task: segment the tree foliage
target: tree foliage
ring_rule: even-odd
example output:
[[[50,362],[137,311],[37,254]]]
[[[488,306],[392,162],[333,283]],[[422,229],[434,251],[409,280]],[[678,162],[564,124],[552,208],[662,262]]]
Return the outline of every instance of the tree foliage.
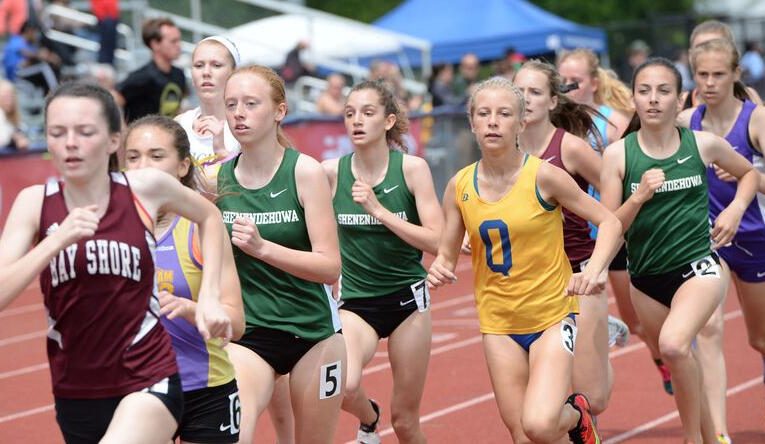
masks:
[[[404,0],[306,0],[306,6],[342,16],[352,18],[367,23],[371,23],[400,4]]]
[[[694,0],[632,0],[628,1],[620,0],[532,0],[531,2],[557,15],[578,23],[593,25],[605,25],[610,23],[649,19],[657,16],[683,14],[692,12]]]

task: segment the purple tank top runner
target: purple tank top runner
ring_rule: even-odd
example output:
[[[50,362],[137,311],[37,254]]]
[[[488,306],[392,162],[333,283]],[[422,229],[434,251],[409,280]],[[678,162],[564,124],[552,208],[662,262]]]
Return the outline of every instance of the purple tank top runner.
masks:
[[[735,150],[753,164],[758,171],[765,172],[762,154],[755,150],[752,145],[749,136],[748,128],[752,113],[757,106],[748,100],[743,102],[743,106],[732,128],[725,138]],[[765,200],[759,192],[745,212],[734,240],[748,241],[753,240],[765,241]],[[714,221],[723,209],[728,206],[735,196],[738,182],[726,182],[718,179],[712,167],[707,169],[707,175],[709,187],[709,199],[710,217]],[[702,104],[694,112],[691,118],[690,126],[691,130],[703,130],[702,125],[703,118],[707,108]]]

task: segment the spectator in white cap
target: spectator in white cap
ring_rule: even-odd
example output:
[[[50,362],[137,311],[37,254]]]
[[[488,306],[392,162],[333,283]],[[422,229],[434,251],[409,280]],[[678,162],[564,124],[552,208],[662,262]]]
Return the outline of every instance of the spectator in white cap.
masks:
[[[193,51],[191,75],[193,86],[199,99],[199,106],[183,113],[175,118],[185,130],[191,143],[191,153],[196,162],[201,165],[214,164],[231,156],[239,151],[239,144],[233,136],[226,122],[223,94],[227,78],[240,63],[240,54],[234,42],[223,36],[211,36],[200,41]]]

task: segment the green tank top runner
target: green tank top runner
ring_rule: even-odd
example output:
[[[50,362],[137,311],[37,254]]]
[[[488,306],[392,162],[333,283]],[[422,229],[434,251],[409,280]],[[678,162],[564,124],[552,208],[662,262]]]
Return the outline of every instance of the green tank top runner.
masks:
[[[342,274],[340,288],[340,297],[345,300],[383,296],[394,292],[425,278],[426,273],[422,264],[422,252],[407,243],[392,232],[364,210],[362,206],[353,201],[351,190],[355,180],[351,168],[352,153],[339,159],[336,191],[333,200],[334,210],[337,218],[342,265]],[[403,166],[404,153],[390,149],[386,175],[381,183],[373,187],[377,200],[387,209],[399,217],[413,224],[421,225],[414,197],[410,192],[404,179]]]
[[[307,340],[318,341],[329,337],[340,328],[337,306],[327,286],[302,279],[254,258],[234,246],[234,257],[241,283],[244,303],[247,333],[257,326],[285,331]],[[241,186],[235,177],[234,170],[240,157],[236,157],[222,166],[218,174],[218,207],[222,213],[224,223],[230,235],[234,220],[238,217],[248,218],[254,222],[263,238],[294,250],[311,251],[311,245],[305,221],[305,214],[298,197],[295,176],[295,167],[300,153],[293,149],[286,149],[281,163],[271,181],[261,189],[248,189]]]
[[[623,201],[627,200],[637,189],[644,172],[653,168],[663,169],[666,181],[656,192],[653,197],[642,206],[634,221],[625,234],[628,256],[628,268],[631,275],[638,276],[655,275],[671,271],[711,253],[711,247],[706,169],[697,147],[695,136],[691,130],[682,127],[680,131],[680,146],[675,154],[665,159],[655,159],[645,154],[638,143],[637,132],[630,133],[625,140],[625,175],[623,183]]]

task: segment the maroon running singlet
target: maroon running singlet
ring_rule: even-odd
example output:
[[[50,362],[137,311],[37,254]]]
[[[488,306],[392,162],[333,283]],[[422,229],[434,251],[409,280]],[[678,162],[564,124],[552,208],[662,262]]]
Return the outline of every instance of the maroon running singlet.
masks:
[[[156,291],[153,254],[156,241],[139,216],[133,194],[123,173],[111,173],[110,201],[93,237],[82,239],[64,249],[50,261],[50,265],[41,273],[40,282],[48,315],[48,335],[47,346],[54,396],[64,398],[90,399],[120,396],[143,389],[177,372],[176,361],[169,336],[159,322],[159,304]],[[46,185],[41,214],[39,240],[53,233],[68,215],[62,189],[63,183],[52,181]]]

